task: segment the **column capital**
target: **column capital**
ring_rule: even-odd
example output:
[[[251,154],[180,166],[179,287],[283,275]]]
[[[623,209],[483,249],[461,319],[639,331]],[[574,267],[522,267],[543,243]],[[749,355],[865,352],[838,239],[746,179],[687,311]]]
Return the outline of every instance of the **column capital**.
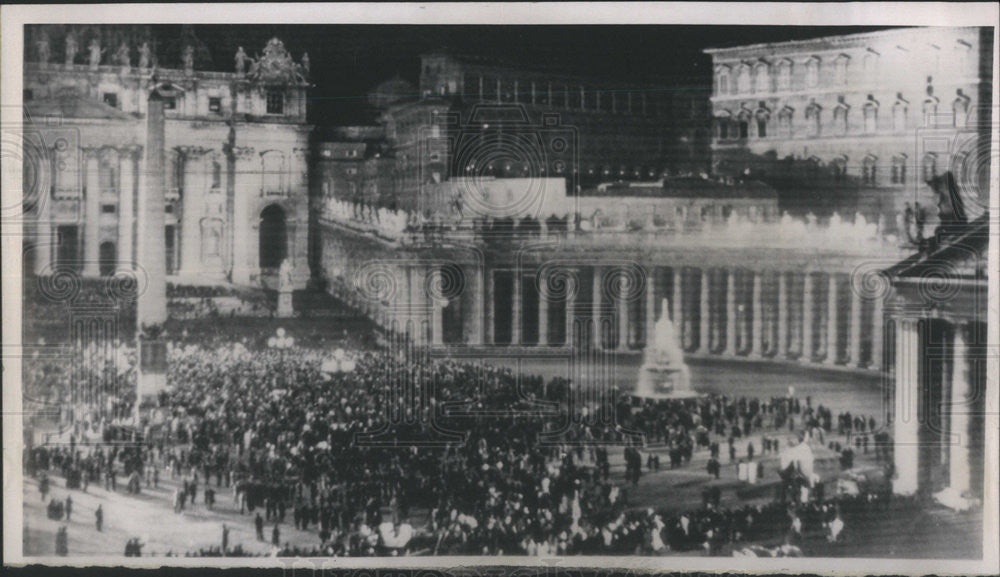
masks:
[[[231,151],[234,157],[239,160],[246,160],[251,159],[254,155],[255,149],[251,147],[232,147]]]
[[[140,157],[142,155],[144,148],[140,145],[126,145],[118,148],[119,154],[120,159],[130,158],[133,159]]]

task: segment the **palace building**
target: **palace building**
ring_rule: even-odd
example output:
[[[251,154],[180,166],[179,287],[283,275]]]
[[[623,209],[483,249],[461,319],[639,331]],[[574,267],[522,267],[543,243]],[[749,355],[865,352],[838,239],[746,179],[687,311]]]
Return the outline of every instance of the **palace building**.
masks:
[[[749,172],[779,189],[784,207],[825,215],[862,213],[872,219],[891,217],[912,203],[934,204],[926,181],[960,165],[990,141],[993,38],[992,28],[961,28],[907,28],[789,42],[771,43],[705,50],[713,60],[714,86],[711,97],[713,127],[711,147],[713,168],[718,174]]]
[[[120,36],[115,44],[101,27],[47,26],[32,28],[24,77],[26,201],[35,227],[26,269],[43,275],[67,267],[89,277],[135,267],[138,234],[165,234],[167,273],[191,281],[229,281],[239,284],[256,284],[268,278],[286,258],[291,259],[296,284],[303,287],[308,279],[308,159],[310,127],[306,121],[307,63],[295,62],[279,39],[271,39],[256,61],[239,49],[235,72],[213,72],[195,69],[196,45],[187,45],[176,68],[158,62],[149,42],[140,35]],[[181,93],[166,103],[166,148],[168,152],[165,231],[136,231],[138,196],[146,173],[143,163],[145,96],[154,79],[181,88]],[[64,53],[56,55],[51,47],[59,45]]]

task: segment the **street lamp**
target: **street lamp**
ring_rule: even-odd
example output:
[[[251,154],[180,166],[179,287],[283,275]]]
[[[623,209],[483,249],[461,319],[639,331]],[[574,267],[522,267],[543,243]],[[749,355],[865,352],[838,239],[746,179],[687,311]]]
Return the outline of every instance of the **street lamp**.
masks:
[[[281,373],[285,373],[284,367],[285,361],[285,351],[293,346],[294,346],[294,339],[291,335],[286,336],[286,331],[280,327],[276,330],[276,334],[268,339],[267,344],[268,348],[280,351]]]

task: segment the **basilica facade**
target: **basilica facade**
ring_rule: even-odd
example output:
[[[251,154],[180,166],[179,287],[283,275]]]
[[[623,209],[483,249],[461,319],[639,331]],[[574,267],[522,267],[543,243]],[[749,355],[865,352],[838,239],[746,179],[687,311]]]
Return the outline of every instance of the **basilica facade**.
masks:
[[[305,95],[308,84],[308,57],[296,62],[279,39],[272,39],[254,59],[241,46],[234,57],[233,72],[215,72],[196,69],[194,46],[184,47],[179,67],[160,66],[148,43],[102,46],[107,37],[72,27],[42,27],[33,31],[34,46],[28,47],[24,73],[25,155],[25,203],[29,216],[25,255],[26,270],[45,275],[67,268],[85,276],[98,276],[136,267],[137,235],[164,234],[168,274],[186,282],[231,282],[242,285],[267,283],[285,259],[290,259],[296,286],[304,286],[309,276],[307,263],[309,126],[306,119]],[[163,232],[137,230],[137,206],[146,175],[144,159],[146,96],[153,82],[168,82],[181,90],[166,103],[166,218]]]

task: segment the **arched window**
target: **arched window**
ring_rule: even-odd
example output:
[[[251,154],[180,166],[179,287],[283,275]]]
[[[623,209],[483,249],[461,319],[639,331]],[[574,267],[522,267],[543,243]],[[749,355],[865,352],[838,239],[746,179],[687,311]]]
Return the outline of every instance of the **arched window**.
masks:
[[[810,180],[815,181],[819,179],[819,175],[821,163],[818,157],[813,156],[809,158],[806,162],[806,168],[807,178]]]
[[[877,158],[871,154],[865,157],[863,162],[862,179],[864,184],[873,186],[877,184]]]
[[[925,126],[934,127],[937,123],[938,99],[934,97],[930,97],[925,100],[923,104],[923,115]]]
[[[842,54],[835,60],[835,84],[839,86],[847,84],[848,80],[848,66],[850,58],[846,55]]]
[[[907,172],[907,166],[906,164],[907,156],[905,154],[896,156],[892,159],[891,182],[893,184],[901,185],[906,184]]]
[[[792,135],[792,120],[794,112],[791,107],[785,106],[779,113],[778,117],[779,121],[779,136],[786,138],[790,138]]]
[[[865,134],[875,134],[877,130],[878,103],[873,100],[869,99],[869,101],[865,104],[863,114],[864,112],[864,130]]]
[[[970,101],[969,97],[964,94],[961,89],[958,89],[958,97],[954,100],[952,105],[953,111],[953,125],[957,128],[963,128],[967,125]]]
[[[807,87],[812,88],[818,86],[819,82],[819,73],[820,61],[818,57],[811,57],[806,63],[806,83]]]
[[[898,99],[893,107],[893,128],[894,132],[902,132],[906,130],[907,104],[904,100]]]
[[[834,110],[834,127],[836,134],[842,136],[847,134],[848,130],[848,119],[849,107],[844,102],[840,102]]]
[[[863,57],[863,70],[865,82],[870,83],[875,82],[878,78],[878,73],[879,55],[875,52],[871,50],[868,50]]]
[[[757,111],[755,116],[757,131],[757,138],[768,138],[768,132],[767,128],[770,117],[770,113],[766,108],[762,108]]]
[[[779,91],[786,91],[791,89],[791,84],[792,62],[786,59],[779,63],[778,78],[777,82]]]
[[[751,81],[750,68],[746,65],[742,65],[739,70],[737,81],[739,93],[744,94],[749,93],[751,89]]]
[[[727,67],[720,67],[718,71],[717,80],[717,95],[725,95],[730,93],[730,69]]]
[[[755,67],[755,93],[763,93],[770,92],[770,82],[769,67],[766,63],[762,62]]]
[[[835,159],[831,164],[832,173],[834,182],[839,183],[846,181],[847,171],[847,157],[842,156]]]
[[[821,132],[821,107],[813,101],[805,111],[805,117],[807,121],[807,134],[810,136],[819,136]]]
[[[725,111],[716,117],[716,126],[717,136],[719,140],[726,140],[731,138],[730,129],[732,122],[731,112]]]
[[[923,158],[922,169],[923,167],[923,179],[926,183],[937,177],[937,155],[932,152],[926,154]]]
[[[737,121],[738,139],[746,139],[749,135],[749,127],[751,115],[749,111],[743,108],[737,116]]]

